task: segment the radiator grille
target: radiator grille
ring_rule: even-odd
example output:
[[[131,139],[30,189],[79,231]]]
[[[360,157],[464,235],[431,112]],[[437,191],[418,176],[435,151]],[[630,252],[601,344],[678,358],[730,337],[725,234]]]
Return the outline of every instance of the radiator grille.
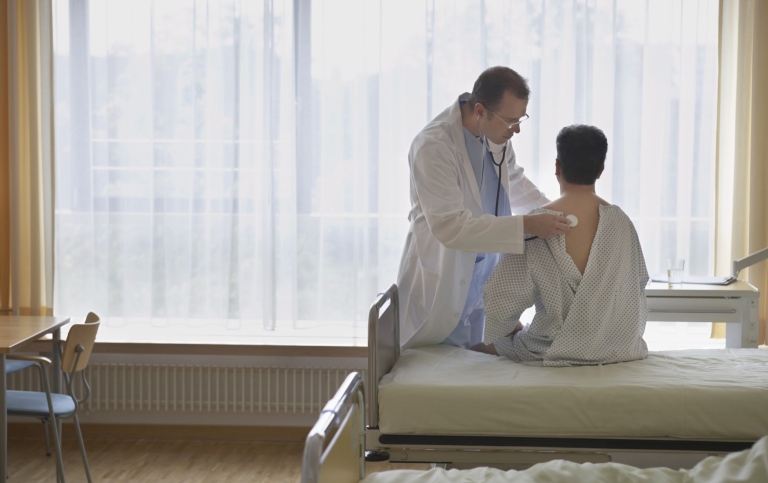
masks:
[[[215,366],[105,363],[91,364],[88,368],[88,378],[92,391],[91,397],[82,409],[92,412],[103,411],[156,411],[181,412],[318,414],[353,368]],[[38,376],[33,369],[8,375],[8,389],[35,390],[39,388]],[[83,389],[76,383],[76,391]],[[364,377],[366,371],[358,370]]]

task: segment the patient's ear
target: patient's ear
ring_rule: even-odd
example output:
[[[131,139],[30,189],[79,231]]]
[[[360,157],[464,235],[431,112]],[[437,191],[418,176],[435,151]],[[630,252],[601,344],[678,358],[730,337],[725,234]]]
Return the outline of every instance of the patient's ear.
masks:
[[[558,159],[556,159],[555,168],[556,168],[555,172],[555,176],[558,177],[560,177],[562,173],[561,171],[561,167],[560,160]]]

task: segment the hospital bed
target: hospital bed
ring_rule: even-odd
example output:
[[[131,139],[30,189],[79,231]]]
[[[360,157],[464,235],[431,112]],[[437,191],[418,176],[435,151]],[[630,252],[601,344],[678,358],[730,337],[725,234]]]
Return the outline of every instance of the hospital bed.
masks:
[[[633,461],[653,453],[656,462],[661,454],[696,462],[710,455],[721,455],[747,449],[768,432],[768,351],[761,349],[724,349],[651,352],[645,360],[606,365],[556,368],[527,366],[498,357],[448,346],[417,347],[400,352],[397,287],[393,285],[376,299],[369,313],[369,347],[366,438],[368,461],[417,462],[439,463],[460,467],[487,465],[519,469],[556,458],[579,462]]]
[[[641,468],[610,462],[597,464],[555,460],[540,463],[521,471],[482,467],[461,470],[436,467],[426,470],[392,469],[366,475],[364,455],[364,385],[362,377],[356,372],[348,376],[333,398],[327,404],[306,439],[302,469],[302,483],[374,483],[481,482],[518,483],[536,481],[596,482],[605,481],[670,483],[674,482],[701,483],[754,482],[768,481],[768,437],[761,438],[752,448],[723,457],[711,456],[699,462],[690,470],[659,467]]]

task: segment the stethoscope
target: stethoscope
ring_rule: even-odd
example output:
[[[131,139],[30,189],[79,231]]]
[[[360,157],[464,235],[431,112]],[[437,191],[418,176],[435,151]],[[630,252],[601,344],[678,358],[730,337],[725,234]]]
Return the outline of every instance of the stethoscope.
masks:
[[[505,144],[501,153],[501,160],[497,163],[489,146],[487,138],[486,136],[483,143],[485,148],[491,156],[492,163],[498,168],[498,176],[497,191],[495,205],[495,216],[498,216],[498,211],[501,183],[501,167],[506,157],[506,151],[507,145]],[[578,219],[574,214],[570,214],[565,217],[570,221],[570,227],[575,227],[578,223]],[[530,241],[539,238],[538,236],[534,236],[525,238],[524,241]]]
[[[570,214],[565,216],[570,222],[570,227],[574,227],[579,224],[578,223],[578,219],[576,215]],[[530,241],[539,238],[538,236],[534,236],[530,237],[524,238],[524,241]]]
[[[491,159],[493,164],[498,168],[498,177],[497,192],[495,204],[495,216],[498,216],[498,209],[500,192],[501,182],[501,166],[505,159],[506,151],[506,143],[504,146],[501,155],[501,162],[497,163],[490,149],[487,145],[487,137],[486,140],[486,147],[491,155]]]
[[[483,136],[484,140],[483,144],[485,148],[491,156],[492,163],[498,168],[498,177],[497,190],[494,215],[498,217],[498,210],[500,193],[501,183],[501,168],[506,156],[507,143],[505,143],[501,153],[500,161],[497,164],[489,145],[487,136]],[[570,221],[570,227],[575,227],[578,223],[578,219],[574,214],[570,214],[565,217]],[[534,236],[525,238],[524,241],[530,241],[539,238],[538,236]],[[478,127],[479,125],[479,118],[478,120]]]
[[[491,156],[492,163],[498,168],[498,176],[497,191],[495,205],[495,216],[498,216],[498,211],[501,183],[501,167],[506,157],[506,151],[507,145],[505,144],[501,153],[501,160],[497,163],[489,146],[487,137],[485,135],[483,145]],[[570,227],[575,227],[578,223],[578,219],[574,214],[570,214],[565,217],[570,221]],[[538,236],[533,236],[524,238],[524,241],[530,241],[539,238]]]
[[[501,160],[497,163],[494,157],[493,152],[490,148],[487,136],[483,135],[483,145],[484,147],[490,155],[492,162],[498,169],[498,177],[497,190],[494,215],[498,216],[499,201],[501,184],[501,170],[502,164],[506,157],[506,152],[507,144],[505,143],[502,150],[501,155]],[[477,120],[478,129],[482,132],[480,128],[479,116]],[[484,161],[482,166],[484,167]]]

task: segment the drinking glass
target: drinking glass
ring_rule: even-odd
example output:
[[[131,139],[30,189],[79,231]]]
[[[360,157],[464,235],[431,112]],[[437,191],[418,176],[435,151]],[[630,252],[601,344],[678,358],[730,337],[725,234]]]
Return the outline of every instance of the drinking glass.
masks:
[[[682,285],[683,274],[684,270],[685,260],[683,259],[668,259],[667,271],[668,279],[668,284],[671,286],[678,286]]]

